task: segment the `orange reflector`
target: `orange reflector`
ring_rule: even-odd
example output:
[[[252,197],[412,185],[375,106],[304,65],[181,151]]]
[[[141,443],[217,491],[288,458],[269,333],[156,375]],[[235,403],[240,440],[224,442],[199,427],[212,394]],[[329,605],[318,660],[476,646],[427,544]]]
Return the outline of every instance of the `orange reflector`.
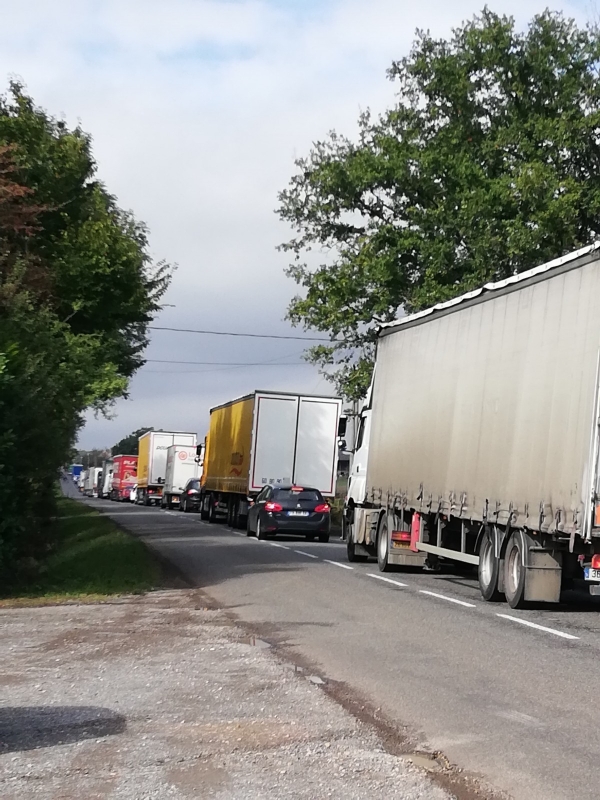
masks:
[[[406,531],[392,531],[391,538],[392,541],[411,542],[411,536],[410,532]]]
[[[600,505],[596,505],[595,508],[595,514],[594,527],[600,527]]]
[[[595,554],[592,556],[591,567],[594,569],[600,569],[600,554]]]

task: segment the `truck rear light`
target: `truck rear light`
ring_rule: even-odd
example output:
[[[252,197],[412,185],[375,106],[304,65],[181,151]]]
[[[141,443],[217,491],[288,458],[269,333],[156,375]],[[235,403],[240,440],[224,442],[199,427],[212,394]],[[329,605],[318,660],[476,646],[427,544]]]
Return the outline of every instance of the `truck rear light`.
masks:
[[[276,512],[281,511],[284,509],[283,508],[280,504],[272,502],[267,502],[264,507],[266,511],[271,512]]]
[[[600,554],[594,554],[592,557],[591,563],[591,567],[594,569],[600,569]]]
[[[326,504],[320,504],[315,507],[314,510],[315,513],[329,513],[330,511],[330,507],[329,505],[325,503]]]
[[[391,536],[391,541],[407,542],[411,542],[411,533],[407,531],[392,531]]]

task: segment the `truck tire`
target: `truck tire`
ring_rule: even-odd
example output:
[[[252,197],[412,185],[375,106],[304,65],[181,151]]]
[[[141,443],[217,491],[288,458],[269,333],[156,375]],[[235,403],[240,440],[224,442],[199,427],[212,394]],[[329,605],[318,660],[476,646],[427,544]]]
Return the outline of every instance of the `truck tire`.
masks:
[[[208,521],[209,515],[207,506],[207,502],[209,502],[209,499],[207,499],[207,496],[203,495],[201,499],[200,514],[201,520]]]
[[[522,532],[518,530],[513,532],[509,540],[505,556],[504,568],[504,584],[506,599],[511,608],[516,609],[525,607],[525,591],[526,569],[524,565],[526,552],[525,551],[526,545],[525,538]]]
[[[483,535],[479,550],[479,555],[478,576],[480,589],[483,599],[489,602],[499,602],[504,600],[504,594],[499,590],[500,566],[500,561],[495,555],[494,539],[492,534],[487,530]]]
[[[215,496],[211,494],[209,497],[209,502],[208,521],[213,524],[217,522],[217,517],[215,509]]]
[[[347,529],[347,537],[346,541],[347,549],[347,558],[350,563],[354,563],[365,562],[368,560],[368,557],[364,555],[360,555],[356,554],[355,545],[353,537],[353,525],[349,525]]]
[[[379,525],[377,539],[377,558],[379,570],[383,572],[391,571],[391,566],[389,563],[389,541],[387,520],[384,513]]]

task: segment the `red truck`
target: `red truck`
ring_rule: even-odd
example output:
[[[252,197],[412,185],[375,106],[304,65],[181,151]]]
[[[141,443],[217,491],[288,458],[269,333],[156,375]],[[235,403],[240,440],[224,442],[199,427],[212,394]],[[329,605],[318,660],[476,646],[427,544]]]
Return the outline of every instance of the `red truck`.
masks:
[[[137,484],[137,470],[138,456],[126,455],[117,455],[113,457],[113,466],[112,485],[110,495],[110,500],[121,501],[129,501],[131,489]]]

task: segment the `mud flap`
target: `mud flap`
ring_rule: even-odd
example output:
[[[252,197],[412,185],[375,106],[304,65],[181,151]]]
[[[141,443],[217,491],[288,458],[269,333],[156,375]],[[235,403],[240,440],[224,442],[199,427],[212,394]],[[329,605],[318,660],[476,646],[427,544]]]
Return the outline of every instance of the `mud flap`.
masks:
[[[528,546],[526,550],[527,558],[524,596],[525,602],[550,602],[557,603],[560,599],[562,572],[562,551],[547,551],[534,547]]]

